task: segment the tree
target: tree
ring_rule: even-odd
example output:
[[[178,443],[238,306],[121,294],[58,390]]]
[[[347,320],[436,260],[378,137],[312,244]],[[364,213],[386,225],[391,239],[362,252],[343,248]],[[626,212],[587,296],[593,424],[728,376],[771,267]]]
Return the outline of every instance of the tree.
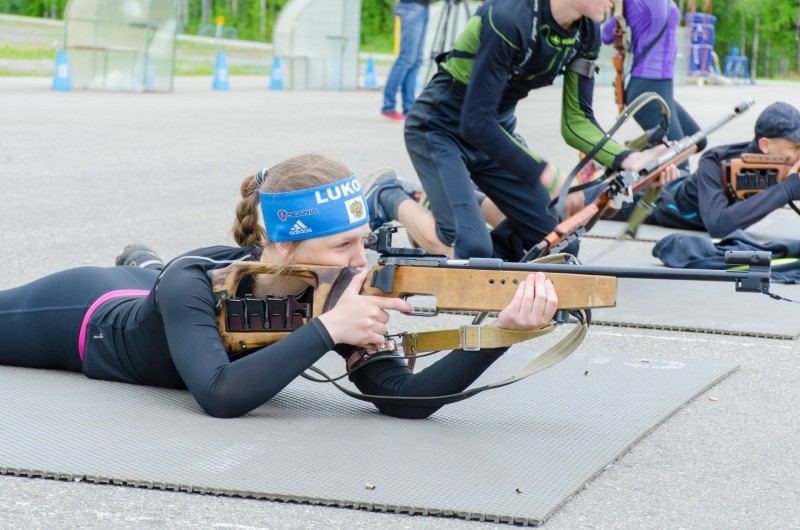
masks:
[[[797,70],[800,57],[800,49],[794,39],[798,18],[798,0],[718,0],[714,5],[713,13],[716,17],[716,27],[715,48],[722,58],[728,54],[733,46],[737,46],[742,55],[748,55],[755,75],[770,77],[776,75],[782,62],[789,65],[789,70]]]
[[[213,23],[216,16],[226,16],[226,25],[237,28],[239,38],[263,41],[271,39],[271,33],[280,10],[289,0],[178,0],[179,18],[183,26],[184,33],[195,34],[201,23]],[[361,25],[362,43],[391,51],[391,40],[393,36],[393,12],[394,0],[362,0],[362,16]],[[56,18],[63,19],[64,11],[68,0],[0,0],[0,12],[27,16]]]

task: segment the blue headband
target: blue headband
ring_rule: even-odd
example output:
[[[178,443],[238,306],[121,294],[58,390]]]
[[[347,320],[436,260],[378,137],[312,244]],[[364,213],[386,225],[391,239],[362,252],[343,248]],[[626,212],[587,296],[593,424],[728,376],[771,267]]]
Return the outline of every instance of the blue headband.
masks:
[[[270,240],[276,242],[297,241],[344,232],[368,223],[369,217],[366,203],[359,183],[354,174],[345,179],[313,188],[281,193],[268,193],[260,192],[261,205],[267,234]]]

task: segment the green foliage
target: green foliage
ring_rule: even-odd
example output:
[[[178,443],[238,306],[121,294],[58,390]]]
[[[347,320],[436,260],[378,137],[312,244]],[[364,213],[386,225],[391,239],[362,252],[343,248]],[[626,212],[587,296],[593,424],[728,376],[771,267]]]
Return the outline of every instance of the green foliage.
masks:
[[[394,0],[362,0],[362,17],[361,24],[362,46],[369,51],[387,53],[393,51],[394,45],[394,16],[393,12]]]
[[[178,0],[179,9],[186,8],[187,13],[181,13],[184,34],[196,34],[201,24],[213,24],[217,16],[225,16],[226,25],[237,29],[239,39],[261,41],[270,41],[273,28],[279,12],[289,0]],[[393,47],[393,12],[394,0],[362,0],[361,39],[363,44],[372,51],[389,52]],[[65,8],[68,0],[0,0],[0,13],[63,19]],[[204,12],[203,5],[211,8]]]
[[[4,13],[28,16],[43,17],[63,19],[63,14],[68,0],[0,0],[0,13]]]
[[[739,47],[739,54],[750,58],[751,64],[755,60],[757,77],[775,77],[783,74],[781,66],[791,75],[799,75],[798,56],[800,52],[797,39],[797,28],[800,6],[798,0],[725,0],[714,3],[713,14],[716,18],[715,48],[722,62],[734,46]],[[758,36],[757,55],[753,56],[753,48],[756,35]]]
[[[0,59],[19,60],[52,60],[54,56],[54,51],[52,48],[42,49],[27,49],[15,48],[7,46],[0,46]]]

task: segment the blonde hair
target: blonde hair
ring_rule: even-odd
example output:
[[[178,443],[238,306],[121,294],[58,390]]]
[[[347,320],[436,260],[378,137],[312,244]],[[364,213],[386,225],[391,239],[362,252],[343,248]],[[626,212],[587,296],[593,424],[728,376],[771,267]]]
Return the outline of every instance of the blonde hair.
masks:
[[[259,222],[261,215],[259,190],[268,193],[277,193],[312,188],[344,179],[351,175],[351,171],[341,163],[321,155],[313,154],[306,154],[291,158],[268,169],[263,176],[263,181],[259,188],[255,174],[246,177],[241,185],[242,199],[236,207],[236,219],[233,225],[233,238],[240,247],[256,246],[262,249],[273,243],[267,237],[265,229]]]

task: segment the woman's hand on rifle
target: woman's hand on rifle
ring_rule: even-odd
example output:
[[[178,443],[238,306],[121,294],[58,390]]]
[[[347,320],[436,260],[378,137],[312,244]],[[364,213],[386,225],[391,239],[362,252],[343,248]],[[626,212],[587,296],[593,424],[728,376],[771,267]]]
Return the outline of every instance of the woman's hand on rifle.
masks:
[[[390,317],[386,310],[413,311],[413,305],[399,298],[387,298],[375,296],[365,296],[359,294],[367,276],[368,268],[353,277],[350,283],[332,309],[318,317],[320,322],[324,324],[333,341],[337,344],[345,344],[358,345],[373,344],[380,347],[385,341],[384,335]]]
[[[527,276],[526,280],[520,283],[511,302],[501,311],[497,319],[492,325],[501,328],[513,330],[528,330],[540,327],[550,322],[556,313],[558,302],[558,298],[552,281],[546,279],[544,273],[538,272]]]

